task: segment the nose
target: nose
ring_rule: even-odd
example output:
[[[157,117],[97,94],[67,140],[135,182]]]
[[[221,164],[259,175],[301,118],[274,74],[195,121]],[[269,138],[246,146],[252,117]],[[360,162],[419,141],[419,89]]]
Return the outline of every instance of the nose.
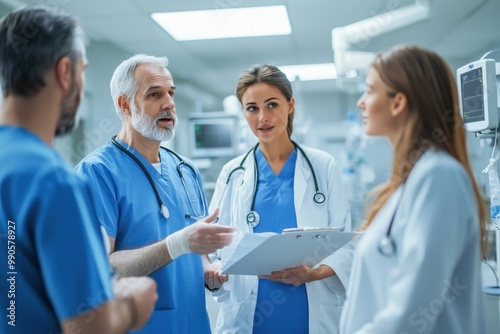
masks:
[[[170,111],[175,113],[175,104],[174,100],[172,96],[168,94],[167,93],[164,101],[162,105],[162,110]]]
[[[268,121],[269,117],[268,118],[268,114],[265,109],[266,108],[261,108],[259,111],[258,118],[260,122],[264,122]]]
[[[359,109],[364,110],[365,105],[364,101],[364,97],[365,95],[364,93],[358,100],[356,104]]]

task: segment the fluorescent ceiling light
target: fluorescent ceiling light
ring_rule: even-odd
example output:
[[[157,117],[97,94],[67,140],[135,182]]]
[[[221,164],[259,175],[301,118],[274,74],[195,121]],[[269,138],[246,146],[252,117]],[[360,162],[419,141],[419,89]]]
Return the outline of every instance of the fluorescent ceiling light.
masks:
[[[263,7],[237,8],[210,10],[191,11],[177,12],[154,13],[150,16],[177,41],[214,39],[242,37],[280,35],[287,35],[291,34],[291,28],[287,13],[286,6],[265,6]]]
[[[337,72],[334,63],[325,63],[323,64],[314,64],[298,65],[278,66],[281,71],[286,74],[287,78],[291,81],[293,81],[297,78],[302,81],[322,80],[333,79],[337,79]]]

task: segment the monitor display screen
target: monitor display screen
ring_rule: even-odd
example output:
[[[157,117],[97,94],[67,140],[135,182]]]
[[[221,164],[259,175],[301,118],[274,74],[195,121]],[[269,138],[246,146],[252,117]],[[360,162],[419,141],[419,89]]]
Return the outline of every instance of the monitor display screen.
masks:
[[[479,67],[468,72],[461,74],[461,88],[460,86],[461,91],[463,119],[465,123],[481,121],[485,120],[484,96],[483,73],[483,68]]]
[[[211,115],[203,116],[198,115],[189,119],[189,137],[190,155],[195,158],[207,158],[233,156],[238,152],[238,140],[239,118],[220,113],[212,113],[220,116]]]
[[[223,122],[225,123],[215,123],[209,124],[195,123],[194,125],[195,137],[194,135],[196,149],[217,148],[223,148],[232,147],[233,140],[232,132],[233,134],[232,124]]]
[[[463,119],[466,131],[471,132],[477,132],[488,131],[497,127],[499,122],[497,99],[497,89],[496,62],[492,59],[480,59],[480,60],[469,63],[457,69],[457,74],[456,78],[457,82],[460,112]]]

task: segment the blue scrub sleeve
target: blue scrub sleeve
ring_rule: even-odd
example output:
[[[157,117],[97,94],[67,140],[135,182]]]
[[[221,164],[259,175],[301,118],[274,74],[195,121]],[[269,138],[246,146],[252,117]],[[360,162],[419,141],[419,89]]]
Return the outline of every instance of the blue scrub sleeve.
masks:
[[[84,182],[70,171],[64,169],[52,170],[42,173],[38,183],[43,185],[43,193],[29,194],[34,197],[32,212],[36,212],[38,219],[35,229],[36,248],[47,293],[60,320],[66,320],[79,314],[94,308],[112,299],[111,272],[99,228],[94,215],[89,209],[89,192]]]
[[[100,166],[96,164],[91,164],[81,163],[74,169],[78,172],[82,174],[88,179],[91,191],[93,203],[92,204],[95,210],[98,220],[97,220],[105,229],[109,237],[116,238],[118,232],[119,210],[119,206],[111,190],[112,188],[110,181],[116,179],[116,177],[112,175],[105,175],[111,172],[107,169],[99,168]],[[122,180],[125,182],[130,182],[130,180]]]

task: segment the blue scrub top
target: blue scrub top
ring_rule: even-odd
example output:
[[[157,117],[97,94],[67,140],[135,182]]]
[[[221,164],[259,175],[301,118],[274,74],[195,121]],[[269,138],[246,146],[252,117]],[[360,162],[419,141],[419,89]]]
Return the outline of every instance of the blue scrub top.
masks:
[[[84,159],[76,168],[80,172],[89,178],[100,223],[104,226],[109,236],[115,238],[115,251],[138,248],[163,240],[167,236],[196,221],[191,218],[185,218],[186,214],[193,215],[201,213],[206,205],[204,194],[198,190],[197,182],[202,190],[201,177],[197,169],[182,167],[182,171],[186,184],[186,192],[177,171],[179,160],[172,154],[163,149],[160,150],[161,174],[138,152],[123,142],[117,141],[140,160],[154,181],[163,202],[169,208],[170,216],[167,220],[160,214],[160,207],[152,187],[140,166],[129,156],[111,143],[99,148]],[[150,275],[157,283],[159,296],[153,316],[141,333],[210,333],[210,326],[206,310],[203,271],[201,256],[196,254],[185,254]],[[183,158],[186,162],[193,166],[189,160]]]
[[[90,197],[88,185],[66,165],[59,155],[36,136],[22,128],[0,125],[0,203],[0,306],[1,314],[0,333],[62,333],[60,322],[96,307],[112,299],[111,274],[100,229],[95,216],[89,207]]]
[[[258,186],[255,201],[254,208],[259,214],[261,219],[259,224],[254,229],[254,233],[269,232],[282,233],[283,228],[297,228],[297,222],[294,204],[294,178],[297,155],[296,148],[289,156],[279,175],[275,175],[259,147],[256,152],[257,166],[259,171]],[[308,333],[308,306],[307,293],[305,283],[298,286],[277,282],[272,282],[266,279],[259,279],[257,302],[254,318],[253,329],[253,334],[290,333]]]

